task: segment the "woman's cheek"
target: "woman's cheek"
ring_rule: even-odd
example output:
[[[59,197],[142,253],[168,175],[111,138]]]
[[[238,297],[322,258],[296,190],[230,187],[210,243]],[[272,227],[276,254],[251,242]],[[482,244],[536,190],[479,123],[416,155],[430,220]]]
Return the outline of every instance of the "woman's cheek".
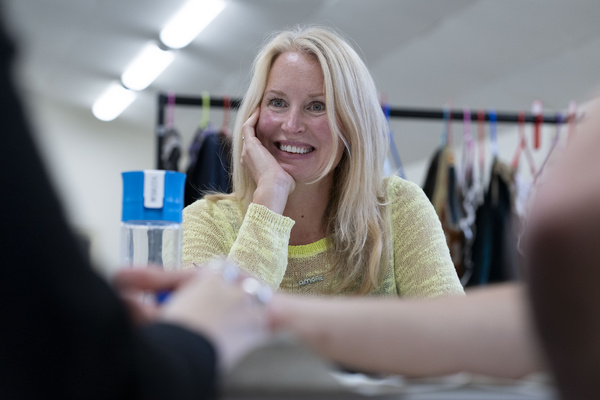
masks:
[[[272,135],[276,127],[276,121],[274,117],[271,112],[265,111],[261,111],[261,114],[258,120],[256,128],[256,134],[258,138],[262,141],[262,139],[271,135]]]

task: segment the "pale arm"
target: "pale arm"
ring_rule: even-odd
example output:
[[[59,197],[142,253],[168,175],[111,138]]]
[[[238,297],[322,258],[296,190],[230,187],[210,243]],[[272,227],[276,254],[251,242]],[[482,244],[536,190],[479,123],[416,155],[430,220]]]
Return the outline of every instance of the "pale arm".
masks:
[[[529,317],[522,287],[515,284],[472,291],[465,296],[454,296],[425,300],[407,300],[372,298],[339,298],[324,300],[277,295],[269,309],[272,329],[292,332],[304,343],[325,357],[338,362],[345,366],[367,372],[371,371],[395,373],[410,376],[431,376],[455,373],[463,371],[502,377],[516,378],[541,369],[541,365],[529,325]]]

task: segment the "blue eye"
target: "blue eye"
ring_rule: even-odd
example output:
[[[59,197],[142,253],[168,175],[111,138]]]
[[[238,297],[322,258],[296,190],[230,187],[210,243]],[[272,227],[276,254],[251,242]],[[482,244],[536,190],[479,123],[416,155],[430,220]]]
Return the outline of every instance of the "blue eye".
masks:
[[[310,105],[311,112],[312,111],[314,111],[321,112],[325,110],[325,106],[324,103],[320,102],[315,102]]]
[[[283,107],[284,105],[284,104],[283,100],[279,99],[273,99],[269,101],[269,103],[270,105],[276,107]]]

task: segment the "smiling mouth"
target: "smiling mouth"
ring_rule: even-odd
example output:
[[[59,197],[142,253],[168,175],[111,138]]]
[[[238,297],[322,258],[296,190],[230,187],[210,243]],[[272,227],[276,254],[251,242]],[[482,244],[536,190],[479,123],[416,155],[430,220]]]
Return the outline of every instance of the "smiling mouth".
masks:
[[[307,146],[299,146],[285,145],[280,143],[276,143],[277,147],[281,150],[288,153],[297,154],[304,154],[309,153],[315,150],[313,147]]]

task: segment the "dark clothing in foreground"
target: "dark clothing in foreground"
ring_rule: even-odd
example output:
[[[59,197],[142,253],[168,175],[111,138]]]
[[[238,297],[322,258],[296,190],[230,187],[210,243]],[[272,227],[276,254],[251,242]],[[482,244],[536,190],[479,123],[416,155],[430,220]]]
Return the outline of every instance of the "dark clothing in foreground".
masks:
[[[0,111],[3,125],[0,164],[1,187],[0,208],[2,259],[0,278],[0,399],[199,399],[211,397],[215,386],[215,352],[213,346],[204,338],[175,325],[155,324],[141,329],[133,326],[123,304],[107,283],[93,271],[67,224],[62,209],[35,148],[23,110],[13,84],[11,72],[13,48],[4,30],[0,25]]]

